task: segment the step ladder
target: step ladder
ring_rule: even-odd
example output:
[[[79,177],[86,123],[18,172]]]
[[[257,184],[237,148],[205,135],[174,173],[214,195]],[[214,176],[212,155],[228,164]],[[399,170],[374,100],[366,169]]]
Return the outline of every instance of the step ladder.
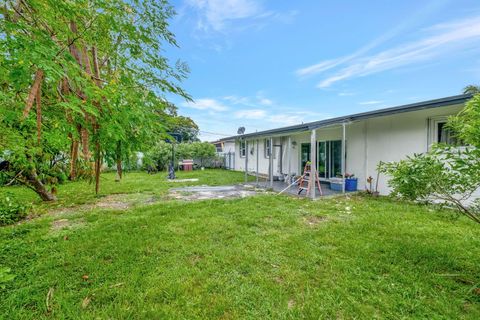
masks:
[[[303,190],[306,190],[306,195],[310,194],[310,189],[312,186],[312,180],[316,185],[317,187],[321,196],[323,195],[317,170],[315,173],[315,178],[311,180],[311,163],[307,162],[304,168],[303,174],[300,179],[298,186],[299,186],[298,191],[298,195],[300,195]],[[313,186],[315,189],[315,185]]]

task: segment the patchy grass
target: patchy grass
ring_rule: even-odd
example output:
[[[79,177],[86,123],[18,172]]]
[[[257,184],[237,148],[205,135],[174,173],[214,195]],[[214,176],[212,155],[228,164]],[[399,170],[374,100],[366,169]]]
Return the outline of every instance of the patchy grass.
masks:
[[[186,201],[170,200],[148,205],[135,205],[125,209],[91,208],[81,211],[70,210],[67,214],[47,215],[23,224],[0,228],[0,269],[10,269],[15,278],[0,287],[0,318],[11,319],[40,318],[95,318],[106,319],[143,318],[224,319],[247,318],[255,319],[310,318],[451,318],[480,319],[480,228],[472,222],[445,211],[435,211],[428,207],[395,202],[385,198],[374,199],[361,196],[314,201],[271,195],[260,195],[255,197],[228,200]],[[103,195],[111,193],[133,193],[163,195],[171,185],[160,180],[164,177],[130,173],[122,183],[104,182]],[[76,183],[64,185],[62,203],[70,205],[83,203],[77,198],[91,190],[91,186]],[[213,186],[242,180],[241,174],[214,171],[190,173],[188,177],[210,176]],[[58,222],[60,228],[52,228],[59,219],[69,220]],[[106,175],[105,181],[113,180],[113,176]],[[88,196],[87,202],[96,200]]]
[[[94,195],[94,184],[86,181],[68,182],[63,185],[59,186],[58,195],[58,201],[50,203],[42,202],[36,194],[31,190],[27,188],[19,186],[9,187],[0,187],[0,198],[7,192],[13,193],[16,198],[28,204],[33,204],[33,213],[38,214],[43,213],[48,210],[57,209],[96,202],[100,198],[114,194],[149,194],[158,197],[162,197],[166,195],[169,188],[186,186],[187,185],[226,185],[236,183],[244,182],[244,174],[241,172],[218,170],[205,170],[203,171],[177,172],[177,179],[199,178],[199,181],[193,182],[168,182],[166,178],[167,174],[163,172],[151,175],[144,172],[126,172],[121,182],[115,182],[115,173],[111,172],[102,174],[100,191],[98,195]]]

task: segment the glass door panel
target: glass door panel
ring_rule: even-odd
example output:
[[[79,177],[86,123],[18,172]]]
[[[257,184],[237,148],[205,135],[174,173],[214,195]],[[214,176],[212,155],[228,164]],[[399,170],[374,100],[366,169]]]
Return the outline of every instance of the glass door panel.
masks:
[[[311,155],[310,151],[311,147],[310,149],[311,144],[309,143],[302,143],[301,146],[301,166],[300,171],[302,175],[303,173],[303,171],[306,164],[311,159],[310,155]]]
[[[322,141],[318,143],[318,155],[317,160],[318,158],[318,163],[317,167],[319,178],[326,178],[327,176],[327,151],[326,147],[328,142]]]
[[[336,141],[331,141],[331,156],[330,154],[331,168],[330,177],[334,177],[341,176],[342,174],[342,143],[341,139]]]

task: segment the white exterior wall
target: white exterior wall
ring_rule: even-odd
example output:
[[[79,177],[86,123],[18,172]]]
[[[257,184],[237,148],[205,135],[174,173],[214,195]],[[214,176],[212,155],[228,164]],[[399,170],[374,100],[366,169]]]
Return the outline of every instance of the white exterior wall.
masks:
[[[235,151],[235,141],[233,140],[228,140],[230,141],[225,141],[223,145],[223,149],[222,153],[236,152]]]
[[[416,153],[422,153],[428,151],[429,145],[433,142],[429,137],[429,119],[435,117],[452,115],[457,113],[461,110],[462,106],[458,105],[412,112],[370,119],[364,125],[367,155],[366,167],[364,170],[367,178],[370,175],[376,178],[376,167],[380,161],[398,161]],[[388,194],[390,190],[387,185],[388,181],[388,177],[380,176],[379,183],[379,191],[383,194]]]
[[[265,156],[265,147],[264,142],[265,138],[258,138],[258,155],[257,152],[257,139],[247,140],[248,166],[248,172],[256,172],[257,155],[259,165],[258,169],[259,173],[263,174],[268,175],[269,162],[269,158]],[[238,139],[235,144],[235,170],[241,171],[245,171],[245,157],[241,157],[240,150],[240,142]],[[279,170],[279,166],[280,148],[276,147],[273,148],[274,164],[273,162],[274,172],[273,170],[275,176],[280,174]],[[277,137],[273,139],[273,145],[281,144],[280,143],[281,138]]]
[[[380,161],[398,161],[416,153],[422,153],[427,151],[431,142],[429,123],[431,118],[453,115],[460,111],[463,105],[456,105],[409,112],[357,121],[346,125],[346,172],[353,174],[358,178],[358,190],[364,190],[367,184],[366,179],[371,175],[375,180],[377,176],[377,166]],[[289,136],[294,145],[290,151],[291,172],[300,175],[302,170],[300,161],[301,157],[301,143],[310,143],[310,132],[301,132]],[[288,137],[274,137],[274,145],[283,144],[283,172],[280,171],[280,148],[274,147],[274,176],[288,173],[288,153],[287,149]],[[317,129],[317,141],[342,140],[342,125],[337,125],[330,127]],[[255,172],[257,151],[256,143],[257,139],[250,139],[248,143],[248,171]],[[259,137],[259,173],[268,175],[269,159],[264,157],[264,137]],[[246,158],[240,157],[239,143],[238,139],[235,143],[235,170],[244,171]],[[389,194],[387,177],[380,175],[379,184],[379,191],[383,194]],[[250,152],[253,146],[253,156]]]

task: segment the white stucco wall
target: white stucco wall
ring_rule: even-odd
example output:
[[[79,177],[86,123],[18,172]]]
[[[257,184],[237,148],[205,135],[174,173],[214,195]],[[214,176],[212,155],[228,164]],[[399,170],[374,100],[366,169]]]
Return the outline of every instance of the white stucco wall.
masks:
[[[223,149],[222,153],[236,152],[235,151],[235,141],[233,140],[229,141],[225,141],[223,144]]]
[[[429,123],[431,118],[456,114],[461,110],[462,105],[456,105],[385,116],[368,119],[347,124],[346,129],[346,151],[347,157],[346,172],[355,174],[358,178],[358,190],[365,190],[367,177],[371,176],[376,180],[377,174],[376,168],[380,161],[398,161],[416,153],[427,152],[429,145]],[[310,143],[310,132],[302,132],[290,135],[291,139],[295,144],[290,151],[291,173],[301,174],[300,161],[301,143]],[[274,145],[283,144],[283,155],[280,155],[280,148],[274,147],[274,175],[286,174],[288,170],[288,154],[287,147],[288,137],[274,137]],[[340,124],[339,126],[317,129],[317,141],[332,140],[342,140],[342,128]],[[257,139],[248,139],[248,171],[256,172]],[[268,158],[264,157],[264,137],[259,137],[259,173],[268,174]],[[241,171],[245,170],[245,158],[240,157],[239,143],[238,139],[235,144],[235,169]],[[387,184],[387,177],[380,175],[379,184],[379,190],[382,194],[386,194],[390,191]],[[283,172],[280,171],[280,156],[282,156],[283,164]],[[253,147],[253,154],[249,153]]]

